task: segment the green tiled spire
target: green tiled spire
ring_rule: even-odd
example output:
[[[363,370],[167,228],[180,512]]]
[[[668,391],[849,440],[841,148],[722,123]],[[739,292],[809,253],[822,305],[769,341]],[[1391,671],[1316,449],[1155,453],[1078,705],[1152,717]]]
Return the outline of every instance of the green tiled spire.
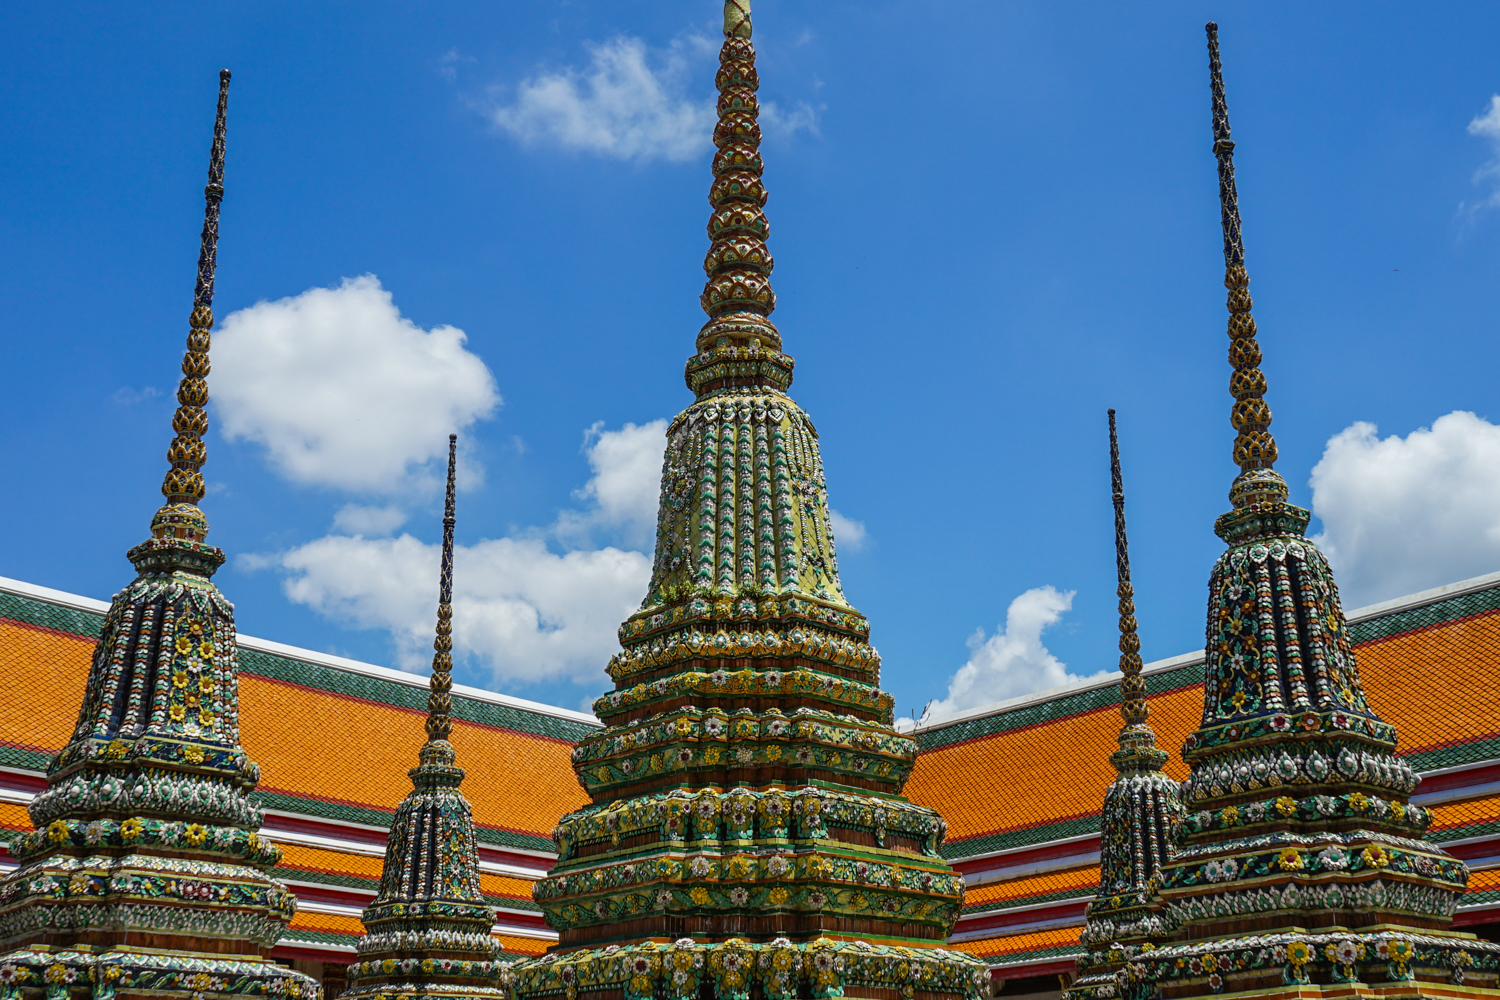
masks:
[[[502,982],[509,965],[498,960],[499,944],[491,935],[496,913],[481,893],[476,839],[470,806],[459,788],[464,777],[451,742],[451,618],[455,496],[456,435],[450,435],[447,484],[435,647],[426,726],[428,738],[419,752],[419,766],[409,771],[414,787],[398,808],[392,821],[379,891],[362,916],[366,931],[357,945],[358,961],[348,967],[349,997],[496,998],[507,995]]]
[[[1245,263],[1229,125],[1215,24],[1208,25],[1214,136],[1220,187],[1228,297],[1234,458],[1241,470],[1229,491],[1233,507],[1214,527],[1227,546],[1210,574],[1203,718],[1182,749],[1191,774],[1182,787],[1186,816],[1178,831],[1179,850],[1161,871],[1156,900],[1177,929],[1169,946],[1139,955],[1127,966],[1128,994],[1172,998],[1215,993],[1389,982],[1496,985],[1500,948],[1449,929],[1469,875],[1465,865],[1425,839],[1432,812],[1409,801],[1419,782],[1408,763],[1395,756],[1396,732],[1367,704],[1334,577],[1323,554],[1304,536],[1310,513],[1287,502],[1287,484],[1273,469],[1276,453]],[[1428,996],[1415,984],[1401,996]]]
[[[104,621],[72,739],[47,765],[47,787],[29,805],[36,832],[15,838],[9,847],[20,866],[0,882],[0,1000],[30,997],[64,1000],[76,989],[97,997],[172,997],[194,1000],[282,997],[316,999],[321,989],[314,981],[276,965],[267,957],[295,913],[296,899],[266,871],[278,863],[281,850],[260,836],[261,812],[249,797],[260,775],[240,745],[237,652],[233,607],[210,580],[225,554],[207,543],[208,522],[196,504],[201,497],[211,309],[224,160],[228,70],[220,81],[196,293],[169,458],[172,466],[161,489],[169,502],[151,520],[151,537],[127,553],[139,575],[113,601]]]
[[[1172,837],[1183,813],[1176,781],[1162,771],[1169,755],[1156,746],[1156,736],[1147,721],[1149,716],[1130,572],[1123,489],[1114,409],[1108,411],[1119,611],[1122,727],[1118,740],[1119,748],[1109,759],[1119,774],[1106,793],[1101,820],[1101,875],[1097,894],[1089,904],[1081,942],[1086,951],[1077,963],[1079,978],[1066,993],[1070,1000],[1103,1000],[1117,995],[1115,975],[1143,944],[1160,942],[1172,927],[1159,906],[1152,906],[1151,893],[1160,870],[1172,856]]]
[[[959,913],[964,882],[938,854],[945,828],[939,815],[900,796],[916,756],[916,742],[892,729],[892,697],[878,689],[879,657],[869,644],[869,622],[847,603],[839,578],[818,437],[809,418],[787,395],[792,365],[768,316],[773,307],[749,0],[729,0],[724,10],[706,287],[701,302],[709,315],[686,373],[697,400],[668,427],[653,574],[642,608],[620,626],[623,650],[608,666],[616,688],[594,704],[607,728],[579,742],[573,765],[593,804],[562,818],[554,835],[560,861],[533,893],[561,940],[547,956],[515,967],[517,998],[731,1000],[834,996],[960,1000],[978,996],[988,978],[982,963],[941,947]]]

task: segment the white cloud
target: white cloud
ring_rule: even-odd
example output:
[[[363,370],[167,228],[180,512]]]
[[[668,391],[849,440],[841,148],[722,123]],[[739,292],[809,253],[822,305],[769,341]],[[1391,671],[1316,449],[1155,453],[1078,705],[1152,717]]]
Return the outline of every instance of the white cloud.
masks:
[[[1491,145],[1492,158],[1475,173],[1473,180],[1475,184],[1481,184],[1489,180],[1495,184],[1486,200],[1477,205],[1467,207],[1472,211],[1484,207],[1500,207],[1500,93],[1493,96],[1486,111],[1472,120],[1467,127],[1469,134],[1487,140]]]
[[[1325,530],[1313,540],[1325,551],[1335,571],[1347,609],[1500,570],[1500,428],[1468,411],[1455,411],[1408,435],[1379,438],[1374,424],[1359,421],[1330,439],[1311,476],[1314,512],[1321,518]]]
[[[125,386],[116,390],[110,397],[115,403],[122,405],[132,405],[150,400],[158,397],[162,394],[156,388],[149,386],[144,387],[138,390],[129,386]]]
[[[621,36],[599,45],[589,44],[590,64],[584,69],[569,67],[528,78],[517,85],[513,101],[490,111],[492,121],[528,145],[549,144],[617,159],[647,161],[659,158],[674,161],[689,160],[709,148],[715,117],[713,102],[688,96],[685,91],[691,55],[705,55],[710,45],[703,39],[679,40],[664,52],[650,52],[642,39]]]
[[[347,504],[336,513],[334,519],[334,528],[353,535],[368,535],[377,536],[390,534],[406,522],[408,515],[402,508],[395,506],[368,506],[351,503]]]
[[[867,529],[863,522],[846,517],[836,510],[830,508],[829,514],[836,547],[840,551],[857,552],[862,550],[867,538]]]
[[[710,75],[696,70],[707,66],[716,44],[702,37],[684,35],[664,50],[652,50],[639,38],[620,36],[601,44],[586,44],[591,59],[585,68],[567,67],[540,73],[517,84],[509,102],[487,109],[491,122],[529,146],[546,145],[623,160],[646,162],[657,159],[682,162],[708,151],[716,118],[715,101],[704,86],[701,98],[688,92],[694,83],[706,83]],[[760,123],[767,134],[786,135],[803,129],[818,134],[818,111],[810,104],[799,100],[788,111],[771,101],[761,103]]]
[[[665,420],[609,430],[596,423],[585,433],[585,447],[594,475],[574,496],[586,502],[584,509],[563,512],[551,531],[532,530],[455,549],[455,650],[487,672],[496,686],[568,681],[601,687],[608,658],[618,650],[617,625],[637,608],[649,581],[650,559],[644,552],[612,547],[588,547],[559,554],[548,548],[548,538],[588,546],[593,529],[617,530],[632,545],[645,549],[653,538]],[[271,569],[285,573],[283,588],[289,599],[354,627],[382,629],[392,634],[400,667],[421,671],[429,666],[440,547],[403,534],[394,538],[375,537],[395,530],[407,517],[401,507],[348,504],[334,517],[337,532],[277,555],[242,555],[237,564],[248,571]]]
[[[650,549],[654,543],[667,420],[658,419],[639,426],[628,422],[619,431],[605,431],[601,420],[586,431],[584,449],[594,476],[574,496],[590,505],[586,511],[562,511],[553,529],[558,537],[571,543],[586,543],[594,528],[618,530],[625,544],[634,549]]]
[[[465,349],[465,332],[446,324],[426,332],[401,315],[388,292],[372,274],[346,280],[337,288],[312,288],[296,296],[258,304],[231,314],[213,338],[214,369],[209,383],[226,439],[247,439],[264,446],[274,467],[290,481],[365,493],[396,493],[434,485],[426,464],[445,456],[448,436],[491,414],[501,402],[493,378],[481,358]]]
[[[1044,630],[1060,621],[1062,614],[1071,609],[1074,591],[1060,592],[1050,585],[1028,590],[1013,600],[1008,608],[1004,628],[987,638],[981,628],[970,638],[971,659],[951,677],[947,697],[930,705],[923,717],[932,720],[966,710],[1048,689],[1100,680],[1111,675],[1108,670],[1084,677],[1069,673],[1065,665],[1042,644],[1041,635]]]
[[[454,593],[454,650],[488,668],[497,684],[566,680],[603,684],[607,658],[616,647],[615,628],[638,605],[650,574],[646,556],[613,548],[556,555],[539,539],[504,538],[455,548]],[[419,672],[430,664],[436,604],[440,547],[403,534],[393,539],[327,536],[283,554],[276,562],[291,575],[283,584],[288,597],[325,615],[359,627],[388,629],[395,641],[399,666]]]

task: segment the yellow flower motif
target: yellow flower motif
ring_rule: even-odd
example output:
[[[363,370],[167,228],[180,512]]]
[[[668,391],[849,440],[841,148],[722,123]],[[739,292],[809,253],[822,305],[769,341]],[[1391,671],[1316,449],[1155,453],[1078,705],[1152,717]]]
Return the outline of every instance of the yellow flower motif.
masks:
[[[205,640],[199,646],[199,653],[202,658],[211,660],[214,654],[214,647],[211,641]]]
[[[193,745],[184,746],[184,757],[188,762],[196,765],[203,763],[205,756],[204,750],[201,746]]]
[[[1301,854],[1294,848],[1285,848],[1278,853],[1277,864],[1284,870],[1290,871],[1301,870],[1304,866]]]
[[[387,959],[382,961],[381,965],[382,973],[389,974],[393,972],[395,967],[395,961],[391,959]]]
[[[1234,806],[1228,806],[1223,809],[1221,813],[1221,818],[1223,823],[1226,827],[1236,825],[1239,820],[1239,810]]]
[[[206,674],[200,678],[199,685],[199,692],[206,695],[212,694],[215,686],[214,678]]]
[[[680,736],[688,735],[691,731],[692,727],[691,721],[686,718],[679,718],[674,725],[675,732]]]
[[[1275,802],[1275,807],[1278,813],[1285,817],[1290,817],[1297,811],[1297,804],[1295,800],[1289,796],[1280,796]]]
[[[779,886],[772,889],[768,895],[768,901],[773,905],[780,905],[786,902],[789,897],[788,891],[784,888]]]
[[[176,650],[179,654],[185,655],[191,652],[193,645],[192,641],[187,635],[182,635],[177,638],[175,646]]]
[[[1363,812],[1368,805],[1368,799],[1363,793],[1356,791],[1349,796],[1349,804],[1352,809],[1358,812]]]
[[[112,760],[117,760],[122,759],[125,755],[127,750],[127,746],[125,742],[116,738],[108,744],[105,751],[105,758]]]
[[[184,689],[187,687],[189,680],[186,672],[180,670],[173,673],[172,681],[174,686],[179,689]]]
[[[1301,967],[1311,961],[1312,957],[1311,949],[1305,941],[1292,941],[1286,948],[1288,962],[1294,966]]]
[[[66,975],[67,971],[63,965],[55,963],[48,967],[45,973],[45,978],[50,982],[56,983],[62,982]]]
[[[701,906],[708,904],[710,897],[708,892],[703,886],[699,886],[692,889],[689,894],[690,898],[694,904]]]
[[[196,695],[191,694],[186,697],[185,701],[188,708],[195,708],[199,706],[200,702]]]
[[[184,838],[191,846],[200,846],[207,840],[207,831],[205,827],[199,824],[191,824],[187,826],[184,834]]]
[[[50,841],[54,843],[60,843],[69,839],[69,831],[67,823],[60,819],[52,822],[47,829],[47,836]]]
[[[212,979],[206,972],[199,972],[192,978],[192,988],[196,990],[204,990],[208,988]]]
[[[776,745],[772,745],[765,748],[765,754],[768,760],[778,760],[782,755],[782,748]]]
[[[196,620],[189,623],[188,628],[191,633],[197,635],[202,633],[204,627],[202,622]]]
[[[119,966],[115,965],[105,966],[104,975],[106,982],[112,982],[121,976],[121,970]]]
[[[594,771],[597,781],[608,781],[609,775],[608,767],[601,766]]]
[[[251,832],[247,838],[247,848],[252,851],[258,850],[261,844],[261,840],[258,834]]]
[[[1235,709],[1242,709],[1246,702],[1245,694],[1241,691],[1237,691],[1230,700]]]
[[[143,829],[143,825],[140,819],[136,818],[128,818],[121,823],[120,828],[120,834],[123,840],[132,841],[138,839]]]
[[[1204,954],[1201,958],[1201,965],[1205,972],[1212,973],[1216,971],[1218,967],[1217,957],[1212,954]]]
[[[1370,867],[1381,868],[1388,866],[1391,861],[1391,855],[1384,847],[1377,845],[1370,845],[1364,849],[1361,856],[1365,863]]]
[[[807,876],[814,877],[822,875],[825,867],[824,862],[822,858],[815,855],[808,858],[805,863],[805,872]]]
[[[169,715],[172,720],[176,722],[183,722],[186,713],[183,705],[172,705],[169,709]]]
[[[712,765],[716,765],[720,763],[722,758],[722,752],[720,748],[716,747],[709,747],[704,752],[704,760],[706,764]]]
[[[1405,814],[1405,808],[1403,804],[1399,802],[1392,802],[1390,808],[1392,818],[1398,821],[1402,820]]]

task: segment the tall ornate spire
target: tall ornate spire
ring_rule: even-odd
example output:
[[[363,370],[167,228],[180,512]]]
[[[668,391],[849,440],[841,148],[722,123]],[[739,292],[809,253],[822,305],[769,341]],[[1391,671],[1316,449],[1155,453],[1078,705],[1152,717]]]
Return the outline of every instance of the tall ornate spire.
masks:
[[[221,72],[202,259],[171,456],[174,466],[163,488],[169,502],[152,518],[151,537],[127,553],[139,574],[112,602],[97,645],[73,736],[48,766],[48,786],[28,807],[37,831],[14,839],[9,849],[21,865],[0,883],[0,964],[0,1000],[45,992],[49,1000],[66,1000],[72,983],[92,982],[95,1000],[146,995],[215,1000],[252,997],[316,997],[320,989],[314,981],[278,966],[267,957],[295,912],[295,897],[266,872],[280,862],[281,850],[259,835],[261,811],[250,797],[260,774],[239,743],[237,638],[232,607],[210,580],[225,554],[206,543],[207,522],[194,503],[204,494],[200,474],[213,265],[223,175],[228,70]]]
[[[1258,343],[1246,268],[1233,157],[1235,144],[1232,140],[1218,49],[1217,26],[1211,22],[1208,28],[1212,105],[1213,149],[1217,159],[1226,275],[1224,281],[1228,294],[1231,379],[1229,389],[1235,400],[1230,419],[1237,432],[1232,454],[1241,471],[1230,496],[1237,510],[1264,501],[1284,501],[1289,493],[1284,481],[1274,470],[1278,449],[1269,428],[1273,417],[1264,397],[1268,384],[1259,366],[1263,357]]]
[[[608,664],[616,688],[593,706],[606,727],[574,749],[574,768],[593,803],[561,819],[554,833],[560,860],[533,893],[561,940],[550,955],[515,968],[517,1000],[694,1000],[710,991],[720,1000],[898,996],[903,991],[934,1000],[974,998],[988,977],[981,963],[941,947],[958,915],[964,883],[941,857],[942,819],[900,795],[917,753],[914,740],[893,731],[892,697],[878,689],[880,659],[868,642],[868,621],[848,604],[840,585],[818,437],[808,416],[785,394],[793,368],[767,315],[772,309],[749,2],[728,0],[717,80],[720,94],[704,308],[710,314],[687,366],[687,382],[698,398],[668,426],[653,573],[642,607],[619,628],[623,651]]]
[[[357,945],[358,961],[348,967],[349,997],[392,996],[457,998],[504,997],[507,964],[498,960],[499,944],[491,934],[496,913],[483,897],[471,807],[459,788],[466,772],[456,766],[456,754],[451,743],[451,610],[455,499],[456,435],[450,435],[447,485],[439,585],[439,599],[425,743],[419,751],[419,766],[409,771],[414,787],[393,816],[378,895],[361,916],[366,930]]]
[[[1183,813],[1176,782],[1162,771],[1169,754],[1157,747],[1155,734],[1147,724],[1149,714],[1131,582],[1122,481],[1114,409],[1108,411],[1116,560],[1123,729],[1118,737],[1119,749],[1109,758],[1119,774],[1106,793],[1101,820],[1101,878],[1096,896],[1089,904],[1081,942],[1087,951],[1077,961],[1079,978],[1068,991],[1069,1000],[1116,997],[1115,973],[1148,942],[1160,941],[1171,928],[1158,907],[1152,907],[1150,897],[1158,871],[1171,857],[1173,832]]]
[[[226,69],[220,71],[220,87],[205,197],[205,213],[190,329],[177,398],[180,405],[173,418],[173,428],[176,434],[167,455],[171,468],[163,481],[162,492],[169,504],[196,504],[205,494],[201,468],[206,461],[206,448],[202,438],[207,430],[208,389],[205,379],[209,372],[209,353],[220,210],[223,194],[227,99],[231,73]]]
[[[1419,779],[1395,752],[1396,734],[1366,702],[1334,578],[1322,553],[1304,535],[1310,514],[1286,502],[1287,486],[1271,467],[1275,457],[1244,268],[1216,25],[1207,25],[1229,296],[1236,460],[1242,468],[1230,491],[1234,510],[1220,517],[1214,529],[1229,545],[1211,571],[1207,620],[1204,711],[1201,726],[1183,745],[1191,775],[1181,788],[1186,810],[1175,855],[1161,868],[1155,900],[1176,928],[1173,945],[1138,954],[1127,969],[1127,996],[1180,997],[1331,985],[1347,996],[1350,983],[1420,980],[1400,987],[1402,996],[1430,996],[1423,983],[1444,983],[1437,995],[1452,996],[1465,977],[1487,986],[1496,982],[1500,948],[1448,929],[1467,882],[1467,867],[1423,838],[1432,813],[1409,801]]]
[[[455,515],[456,434],[450,434],[448,466],[441,558],[437,623],[426,727],[429,741],[447,740],[451,732],[451,660],[453,543]]]
[[[703,264],[707,280],[699,301],[710,318],[697,335],[697,354],[686,363],[687,386],[701,397],[720,389],[740,387],[785,392],[792,382],[793,359],[781,352],[781,335],[768,318],[776,303],[769,277],[775,263],[766,245],[770,227],[763,209],[769,197],[762,181],[758,89],[749,0],[726,0],[724,14],[724,36],[716,82],[719,93],[718,120],[713,137],[716,148],[709,199],[713,209],[708,226],[711,245]]]

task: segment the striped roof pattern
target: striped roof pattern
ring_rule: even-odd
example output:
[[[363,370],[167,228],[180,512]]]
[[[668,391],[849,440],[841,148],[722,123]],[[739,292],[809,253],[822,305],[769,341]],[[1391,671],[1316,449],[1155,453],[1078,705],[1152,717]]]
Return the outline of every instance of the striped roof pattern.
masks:
[[[378,888],[385,827],[411,785],[407,774],[425,737],[426,679],[364,665],[346,666],[332,658],[242,637],[239,650],[242,741],[247,752],[263,769],[256,797],[265,809],[324,824],[318,832],[335,840],[326,850],[284,841],[273,818],[267,833],[284,843],[283,863],[273,873],[291,885],[303,902],[285,943],[351,949],[362,928],[357,913]],[[456,687],[454,692],[452,740],[468,773],[464,788],[472,804],[480,848],[516,853],[542,873],[553,863],[551,832],[558,817],[588,801],[569,766],[572,745],[598,725],[588,717],[561,710],[530,710],[522,702]],[[72,734],[105,610],[45,598],[37,588],[14,587],[0,581],[0,769],[39,773]],[[530,879],[485,872],[480,881],[490,903],[541,927],[540,911],[532,901]],[[0,841],[32,827],[23,805],[0,801]],[[541,937],[501,936],[507,952],[530,955],[543,952],[551,937],[541,928]],[[55,694],[45,700],[27,696],[39,687]],[[339,840],[341,830],[363,845],[353,844]]]
[[[1119,728],[1117,683],[1105,683],[1020,701],[917,730],[921,753],[906,792],[913,800],[940,810],[950,826],[944,853],[971,882],[953,944],[988,960],[997,970],[1018,969],[1021,976],[1077,953],[1084,905],[1096,889],[1099,812],[1114,771],[1108,762]],[[1427,787],[1449,788],[1433,802],[1432,838],[1439,843],[1469,843],[1494,835],[1495,847],[1477,845],[1464,855],[1475,869],[1465,907],[1500,904],[1500,699],[1500,574],[1351,613],[1350,626],[1367,695],[1376,711],[1399,730],[1400,752],[1416,770],[1430,774]],[[1161,745],[1175,753],[1166,770],[1176,779],[1187,777],[1176,749],[1201,720],[1203,664],[1201,653],[1147,666],[1151,722]]]

